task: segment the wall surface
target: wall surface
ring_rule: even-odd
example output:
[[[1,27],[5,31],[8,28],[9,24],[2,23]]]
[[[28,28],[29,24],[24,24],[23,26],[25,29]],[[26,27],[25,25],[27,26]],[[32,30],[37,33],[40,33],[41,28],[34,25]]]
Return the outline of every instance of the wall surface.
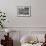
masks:
[[[46,0],[0,0],[0,10],[5,11],[8,19],[8,21],[6,25],[8,27],[46,27]],[[24,5],[29,6],[31,6],[31,16],[29,17],[17,17],[17,6],[26,6]]]

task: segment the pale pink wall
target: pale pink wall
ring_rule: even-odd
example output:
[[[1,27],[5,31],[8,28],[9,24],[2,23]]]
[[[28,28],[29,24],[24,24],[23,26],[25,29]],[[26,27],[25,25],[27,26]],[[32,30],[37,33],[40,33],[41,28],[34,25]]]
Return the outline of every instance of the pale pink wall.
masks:
[[[6,12],[7,17],[9,21],[6,25],[8,27],[46,27],[46,7],[45,3],[46,5],[46,0],[6,0],[8,1],[4,0],[0,0],[0,9]],[[24,5],[32,7],[31,8],[31,16],[29,17],[17,17],[17,6],[26,6]],[[18,25],[18,23],[19,23],[19,24]]]

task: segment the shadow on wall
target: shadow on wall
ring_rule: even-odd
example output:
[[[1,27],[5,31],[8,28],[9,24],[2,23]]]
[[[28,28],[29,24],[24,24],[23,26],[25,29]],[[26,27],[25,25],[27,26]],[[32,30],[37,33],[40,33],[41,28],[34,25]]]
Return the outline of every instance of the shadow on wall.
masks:
[[[13,46],[21,46],[21,45],[20,41],[14,40],[13,41]]]

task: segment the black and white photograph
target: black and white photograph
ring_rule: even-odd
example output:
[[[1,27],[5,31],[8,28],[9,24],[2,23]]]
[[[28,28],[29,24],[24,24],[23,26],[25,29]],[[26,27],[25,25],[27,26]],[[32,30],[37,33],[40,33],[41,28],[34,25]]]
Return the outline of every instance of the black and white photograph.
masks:
[[[30,8],[30,6],[18,6],[17,9],[17,15],[20,16],[24,16],[22,17],[26,16],[24,17],[29,16],[30,16],[30,11],[31,13]]]

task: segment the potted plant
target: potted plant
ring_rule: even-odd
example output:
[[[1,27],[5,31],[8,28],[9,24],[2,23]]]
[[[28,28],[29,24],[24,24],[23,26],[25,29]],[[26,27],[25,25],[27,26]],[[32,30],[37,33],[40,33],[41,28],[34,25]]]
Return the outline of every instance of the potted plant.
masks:
[[[0,27],[3,28],[4,28],[4,23],[6,19],[6,16],[4,12],[0,11]]]

